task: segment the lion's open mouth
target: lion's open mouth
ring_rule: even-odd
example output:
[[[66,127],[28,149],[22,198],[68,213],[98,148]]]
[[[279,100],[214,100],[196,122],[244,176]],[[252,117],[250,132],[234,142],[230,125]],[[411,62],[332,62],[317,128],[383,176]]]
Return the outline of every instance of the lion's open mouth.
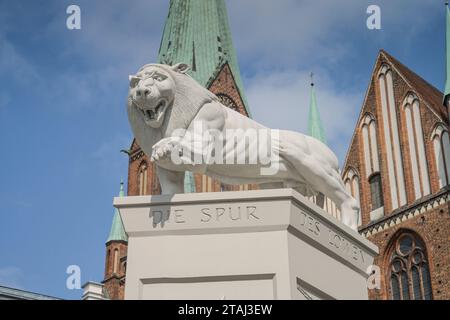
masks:
[[[161,100],[158,104],[155,109],[146,109],[139,107],[139,108],[143,115],[145,122],[149,124],[158,124],[162,123],[163,118],[165,111],[167,107],[167,101],[165,100]]]

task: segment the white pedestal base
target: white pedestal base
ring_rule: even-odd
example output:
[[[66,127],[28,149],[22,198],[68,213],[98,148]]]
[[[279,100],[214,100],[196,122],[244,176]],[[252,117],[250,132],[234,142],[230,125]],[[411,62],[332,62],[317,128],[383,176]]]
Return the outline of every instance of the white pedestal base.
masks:
[[[187,194],[171,196],[118,197],[113,204],[119,208],[126,232],[129,236],[125,293],[125,299],[335,299],[367,299],[366,271],[377,252],[377,247],[354,231],[347,227],[291,189]]]

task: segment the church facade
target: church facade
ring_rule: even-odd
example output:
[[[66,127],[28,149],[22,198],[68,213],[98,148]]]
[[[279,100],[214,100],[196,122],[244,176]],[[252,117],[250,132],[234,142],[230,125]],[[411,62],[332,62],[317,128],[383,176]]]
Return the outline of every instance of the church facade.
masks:
[[[348,191],[360,202],[361,209],[359,232],[380,247],[380,254],[375,262],[380,268],[381,288],[368,291],[370,299],[450,299],[450,212],[449,208],[450,154],[448,109],[443,105],[443,94],[383,50],[379,52],[369,86],[342,170],[342,177]],[[171,0],[157,61],[171,65],[180,62],[188,63],[191,67],[190,75],[206,88],[216,94],[225,105],[247,116],[251,116],[243,87],[236,55],[233,45],[224,0],[185,1],[181,0]],[[123,299],[126,276],[127,239],[117,210],[106,245],[105,275],[103,282],[107,297],[111,299]],[[134,139],[129,150],[129,161],[127,191],[128,196],[159,195],[161,191],[154,166]],[[208,177],[186,173],[185,182],[185,192],[211,192],[256,189],[255,185],[235,186],[225,185]],[[315,92],[312,86],[311,95],[309,134],[326,143],[316,103]],[[332,202],[319,196],[311,200],[338,219],[341,215]],[[120,195],[124,195],[123,184]]]
[[[368,291],[371,299],[450,299],[450,223],[449,194],[450,152],[448,115],[443,94],[382,49],[376,61],[365,98],[342,171],[344,183],[353,196],[360,201],[361,211],[360,233],[379,247],[380,253],[375,262],[381,272],[381,288]]]

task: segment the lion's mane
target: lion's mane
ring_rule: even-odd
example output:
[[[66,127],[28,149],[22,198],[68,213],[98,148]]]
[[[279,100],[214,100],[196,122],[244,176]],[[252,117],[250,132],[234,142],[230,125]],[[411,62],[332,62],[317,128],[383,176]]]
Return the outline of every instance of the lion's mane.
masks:
[[[150,66],[159,68],[169,73],[175,84],[175,91],[173,103],[166,111],[163,124],[160,128],[156,129],[149,126],[145,123],[143,118],[134,105],[130,96],[128,99],[128,115],[133,132],[139,144],[148,156],[151,151],[151,147],[162,138],[169,137],[177,129],[187,129],[199,111],[204,105],[213,101],[219,101],[216,95],[203,87],[190,76],[173,70],[171,66],[159,64],[147,64],[140,69],[139,72]]]

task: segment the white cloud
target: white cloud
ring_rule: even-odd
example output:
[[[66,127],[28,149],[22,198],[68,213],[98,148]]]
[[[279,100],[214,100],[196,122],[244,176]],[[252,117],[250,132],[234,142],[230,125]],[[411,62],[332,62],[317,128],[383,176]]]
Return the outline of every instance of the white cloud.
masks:
[[[348,5],[351,1],[347,0],[335,1],[298,1],[294,0],[266,1],[251,0],[241,1],[228,1],[229,12],[235,45],[243,57],[243,62],[250,64],[256,64],[258,68],[264,68],[265,64],[287,66],[298,65],[311,54],[336,58],[337,53],[333,49],[339,44],[323,42],[325,38],[330,36],[343,21],[347,21],[355,15],[357,5]]]
[[[45,31],[48,35],[57,35],[65,44],[63,54],[69,56],[89,56],[89,62],[96,68],[112,64],[117,69],[128,73],[136,71],[142,64],[151,62],[156,60],[165,20],[169,7],[168,0],[134,0],[132,4],[119,0],[97,1],[81,0],[77,3],[81,9],[82,29],[74,32],[67,30],[59,17],[50,22]]]
[[[436,16],[440,13],[443,19],[443,5],[437,5],[435,0],[417,0],[403,1],[381,0],[375,2],[381,7],[382,21],[382,31],[371,31],[370,37],[364,37],[367,33],[366,21],[368,16],[366,12],[367,8],[374,1],[364,0],[327,0],[313,1],[283,0],[271,1],[249,0],[227,0],[234,43],[240,55],[241,63],[257,70],[278,67],[305,66],[316,60],[329,65],[338,63],[346,54],[363,46],[365,41],[385,43],[389,40],[398,44],[402,43],[409,44],[411,38],[418,30],[422,29]]]
[[[289,71],[272,72],[265,74],[258,74],[248,80],[247,94],[252,114],[254,119],[271,128],[284,129],[307,133],[307,129],[310,98],[310,82],[309,73],[304,71],[287,70]],[[338,156],[342,164],[356,121],[362,100],[363,92],[340,92],[335,89],[332,81],[324,71],[316,71],[316,93],[318,106],[326,133],[328,144]]]
[[[228,0],[229,17],[233,33],[234,44],[237,49],[242,68],[247,72],[244,79],[250,107],[254,118],[271,127],[289,129],[306,133],[308,119],[309,99],[309,71],[314,70],[316,74],[318,104],[329,145],[338,156],[342,165],[361,107],[366,87],[370,79],[359,70],[348,69],[345,74],[339,73],[341,61],[347,62],[349,53],[361,52],[361,48],[371,45],[375,50],[387,43],[401,44],[405,47],[409,46],[416,33],[424,28],[431,17],[438,15],[444,9],[431,0],[410,0],[406,6],[404,1],[381,0],[377,2],[381,9],[383,30],[378,32],[368,31],[366,25],[367,14],[366,10],[371,1],[336,0],[307,1],[285,0],[275,1],[243,0]],[[371,66],[374,62],[376,50],[366,62]]]

